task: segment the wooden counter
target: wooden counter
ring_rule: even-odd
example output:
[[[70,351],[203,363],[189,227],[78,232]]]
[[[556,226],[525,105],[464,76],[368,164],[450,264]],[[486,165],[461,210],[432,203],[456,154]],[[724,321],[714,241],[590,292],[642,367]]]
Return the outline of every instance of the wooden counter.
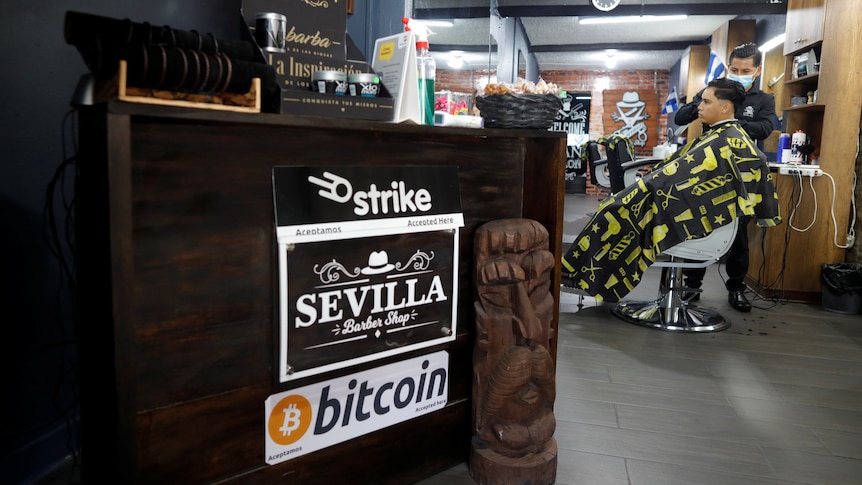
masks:
[[[471,359],[474,333],[472,267],[474,229],[489,220],[514,217],[534,218],[547,227],[556,261],[561,255],[564,196],[565,134],[536,131],[462,129],[260,114],[227,113],[115,103],[85,108],[80,114],[80,174],[76,196],[78,300],[77,328],[80,345],[84,476],[88,482],[102,478],[111,483],[412,483],[466,460],[469,452]],[[279,385],[276,378],[276,261],[271,171],[274,165],[336,166],[341,165],[458,165],[464,221],[460,246],[458,330],[455,342]],[[441,410],[272,467],[264,459],[264,401],[270,394],[440,350],[449,351],[451,373],[447,406]],[[558,299],[559,271],[552,284]]]

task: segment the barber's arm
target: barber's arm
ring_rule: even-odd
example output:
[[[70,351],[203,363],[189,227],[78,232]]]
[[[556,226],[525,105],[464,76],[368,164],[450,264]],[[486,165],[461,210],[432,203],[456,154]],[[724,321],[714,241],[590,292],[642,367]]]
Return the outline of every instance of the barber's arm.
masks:
[[[739,120],[741,126],[750,137],[755,140],[763,140],[770,136],[774,128],[773,123],[773,118],[775,114],[775,101],[773,95],[768,95],[758,108],[754,119],[748,120],[741,118]]]
[[[698,106],[702,100],[701,96],[704,90],[701,90],[693,97],[691,101],[682,106],[676,113],[674,119],[674,123],[679,126],[687,125],[698,118]],[[774,105],[773,110],[774,112]]]

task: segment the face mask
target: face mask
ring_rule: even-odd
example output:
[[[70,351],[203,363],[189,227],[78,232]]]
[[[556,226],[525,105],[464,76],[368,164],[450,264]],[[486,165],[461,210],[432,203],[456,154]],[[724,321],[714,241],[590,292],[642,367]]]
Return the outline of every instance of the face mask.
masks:
[[[727,78],[734,81],[739,82],[747,90],[753,83],[754,76],[750,75],[740,75],[728,74]]]

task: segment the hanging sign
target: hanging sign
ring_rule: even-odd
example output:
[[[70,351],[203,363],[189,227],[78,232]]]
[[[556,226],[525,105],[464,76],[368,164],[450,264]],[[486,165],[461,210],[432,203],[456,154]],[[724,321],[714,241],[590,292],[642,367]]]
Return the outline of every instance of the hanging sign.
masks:
[[[280,166],[273,168],[273,178],[279,270],[278,294],[279,308],[278,363],[280,383],[451,341],[456,333],[460,228],[465,224],[461,210],[457,167],[308,167]]]

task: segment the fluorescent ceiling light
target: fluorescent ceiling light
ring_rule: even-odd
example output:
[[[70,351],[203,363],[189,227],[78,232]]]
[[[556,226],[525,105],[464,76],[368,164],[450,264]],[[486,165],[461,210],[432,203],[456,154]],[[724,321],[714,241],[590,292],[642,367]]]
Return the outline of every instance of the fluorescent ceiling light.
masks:
[[[454,27],[454,21],[439,20],[419,20],[419,23],[427,27]]]
[[[599,24],[620,23],[649,22],[677,20],[683,20],[688,18],[688,15],[667,15],[663,16],[647,15],[641,16],[617,16],[595,17],[580,17],[578,21],[580,25],[592,25]]]
[[[777,46],[784,43],[785,39],[785,34],[783,33],[779,35],[768,41],[758,48],[760,52],[765,53]]]

